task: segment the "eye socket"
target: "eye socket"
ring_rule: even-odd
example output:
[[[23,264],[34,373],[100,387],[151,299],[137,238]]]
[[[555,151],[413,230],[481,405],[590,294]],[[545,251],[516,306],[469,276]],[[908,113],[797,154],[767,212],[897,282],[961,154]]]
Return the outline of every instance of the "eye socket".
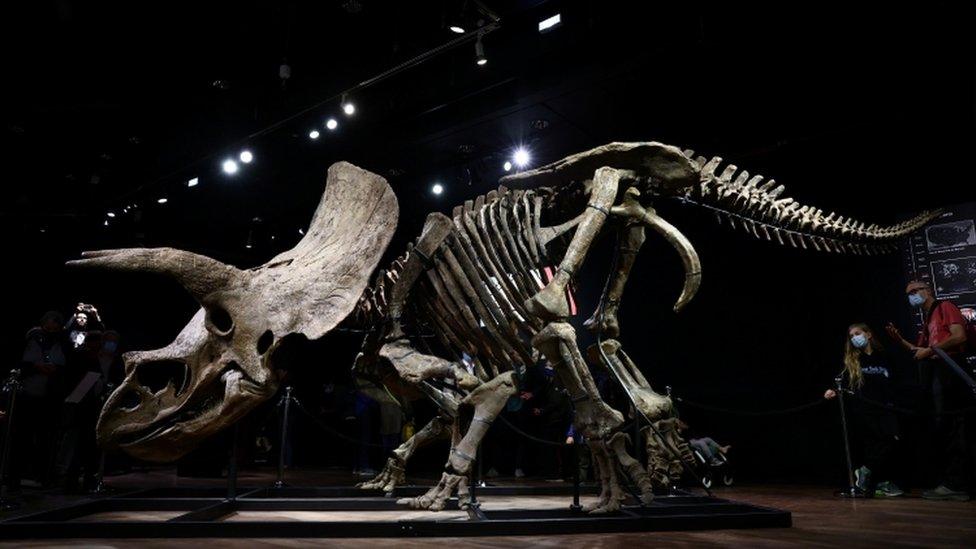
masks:
[[[270,330],[266,330],[257,341],[257,351],[259,355],[265,354],[273,343],[274,341],[274,333]]]
[[[207,309],[209,321],[213,326],[222,336],[230,333],[234,326],[232,318],[226,310],[218,306],[214,306]]]

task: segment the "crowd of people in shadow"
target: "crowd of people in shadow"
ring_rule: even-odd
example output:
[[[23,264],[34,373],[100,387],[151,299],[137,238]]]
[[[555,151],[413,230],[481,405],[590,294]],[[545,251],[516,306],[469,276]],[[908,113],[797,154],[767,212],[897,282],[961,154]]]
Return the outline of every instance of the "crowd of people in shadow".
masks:
[[[93,489],[98,479],[100,460],[95,438],[95,426],[105,395],[122,379],[123,369],[119,351],[120,334],[106,325],[95,307],[80,302],[67,320],[58,310],[44,313],[37,325],[28,331],[21,359],[8,376],[3,394],[3,434],[10,437],[6,468],[6,489],[15,493],[23,487],[42,488],[58,488],[71,492]]]

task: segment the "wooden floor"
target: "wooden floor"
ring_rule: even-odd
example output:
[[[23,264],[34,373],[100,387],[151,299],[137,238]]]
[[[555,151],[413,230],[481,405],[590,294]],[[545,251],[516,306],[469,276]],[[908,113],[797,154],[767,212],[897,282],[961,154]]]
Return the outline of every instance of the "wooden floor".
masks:
[[[720,497],[788,510],[793,513],[793,528],[691,532],[674,532],[531,537],[438,538],[434,539],[135,539],[128,540],[96,539],[26,541],[0,545],[14,547],[58,547],[81,546],[117,547],[182,547],[198,549],[203,542],[208,549],[228,547],[342,547],[397,548],[428,547],[433,544],[452,547],[514,547],[529,546],[562,548],[643,547],[800,547],[976,547],[976,502],[931,502],[914,497],[880,500],[847,500],[833,496],[830,488],[802,486],[749,486],[720,490],[715,494]],[[497,499],[496,506],[514,507],[518,503],[507,497]],[[280,520],[294,520],[299,517],[282,516]],[[491,506],[493,502],[485,501],[484,506]]]

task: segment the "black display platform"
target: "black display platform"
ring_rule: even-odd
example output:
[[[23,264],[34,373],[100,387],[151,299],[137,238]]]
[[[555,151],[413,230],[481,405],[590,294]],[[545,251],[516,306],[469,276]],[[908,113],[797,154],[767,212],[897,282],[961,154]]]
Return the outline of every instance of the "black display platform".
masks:
[[[223,522],[222,518],[239,511],[366,511],[404,510],[395,499],[423,494],[427,488],[418,485],[397,488],[394,497],[384,497],[381,493],[343,487],[305,488],[298,487],[241,489],[236,497],[229,498],[220,489],[150,489],[102,497],[72,505],[0,521],[0,539],[54,538],[291,537],[425,537],[458,536],[534,535],[741,528],[791,527],[790,512],[717,498],[687,494],[660,496],[647,506],[627,506],[618,513],[594,516],[570,509],[568,496],[565,509],[516,509],[492,510],[490,505],[469,510],[467,519],[417,511],[417,517],[406,520],[283,521],[277,520]],[[567,495],[567,486],[478,487],[478,496],[522,496]],[[167,520],[92,520],[85,517],[112,512],[141,512],[174,511],[180,513]],[[458,510],[458,502],[453,498],[445,509]]]

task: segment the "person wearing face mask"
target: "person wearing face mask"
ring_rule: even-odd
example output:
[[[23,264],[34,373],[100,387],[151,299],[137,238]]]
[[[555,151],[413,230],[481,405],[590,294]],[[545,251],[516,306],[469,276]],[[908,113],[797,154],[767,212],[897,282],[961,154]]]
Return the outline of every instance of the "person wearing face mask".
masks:
[[[942,471],[940,486],[922,493],[924,499],[966,501],[971,498],[967,492],[969,471],[972,467],[971,450],[973,435],[967,433],[967,428],[971,430],[973,418],[962,414],[947,414],[943,412],[958,410],[973,406],[972,396],[963,380],[932,349],[939,348],[951,357],[958,360],[966,349],[966,321],[958,307],[951,302],[937,300],[930,285],[926,281],[913,280],[906,286],[906,295],[910,305],[921,310],[924,315],[925,323],[914,344],[906,340],[891,322],[887,327],[888,334],[914,356],[919,365],[919,374],[934,421],[931,431],[936,437],[936,445],[943,449],[935,467]]]
[[[858,428],[863,464],[855,472],[858,487],[864,494],[872,494],[877,497],[897,497],[904,493],[892,480],[895,473],[895,450],[900,438],[898,418],[892,411],[875,405],[863,404],[854,408],[855,424]],[[885,352],[881,343],[866,324],[856,323],[848,328],[844,351],[844,368],[841,374],[845,386],[856,394],[875,403],[891,406],[896,401],[895,364]],[[835,390],[829,388],[824,395],[827,400],[837,397]]]

